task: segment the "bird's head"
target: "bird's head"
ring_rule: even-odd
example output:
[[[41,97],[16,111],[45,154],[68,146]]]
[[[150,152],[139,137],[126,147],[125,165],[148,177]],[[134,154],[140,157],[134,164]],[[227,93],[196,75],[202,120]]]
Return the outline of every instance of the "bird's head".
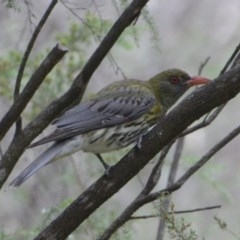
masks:
[[[210,82],[210,80],[206,78],[198,76],[191,77],[185,72],[181,70],[177,69],[169,69],[158,74],[148,80],[148,82],[154,93],[159,100],[163,106],[164,109],[166,110],[174,104],[186,91],[188,89],[193,86],[205,84]]]

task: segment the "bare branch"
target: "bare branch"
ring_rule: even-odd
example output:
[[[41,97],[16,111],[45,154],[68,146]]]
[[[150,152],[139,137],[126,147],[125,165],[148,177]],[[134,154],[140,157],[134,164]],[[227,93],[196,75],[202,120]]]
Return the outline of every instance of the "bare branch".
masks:
[[[174,183],[165,189],[162,190],[148,195],[149,196],[146,196],[144,200],[145,204],[152,201],[157,199],[160,196],[166,194],[168,195],[173,192],[182,187],[183,184],[196,172],[205,164],[210,160],[213,155],[214,155],[231,141],[237,136],[239,135],[240,131],[240,126],[239,126],[233,130],[225,137],[220,141],[211,149],[198,161],[191,167]]]
[[[197,212],[202,211],[212,210],[221,208],[221,205],[215,205],[213,206],[205,207],[201,208],[197,208],[188,210],[175,211],[167,213],[169,214],[178,214],[193,213]],[[128,219],[129,220],[137,220],[153,218],[159,217],[159,216],[155,214],[156,215],[152,215],[138,216],[133,216]]]
[[[173,157],[173,159],[170,170],[169,174],[168,181],[167,185],[169,186],[170,185],[174,182],[176,177],[179,164],[179,162],[181,158],[182,153],[184,145],[184,138],[179,138],[177,141],[175,153]]]
[[[161,152],[158,162],[157,162],[152,170],[152,171],[145,186],[141,192],[139,196],[144,196],[150,193],[154,187],[155,187],[159,180],[161,175],[161,169],[165,158],[170,149],[173,144],[173,142],[172,142],[166,146]]]
[[[44,24],[45,24],[53,9],[57,3],[59,1],[55,0],[52,0],[46,11],[39,22],[39,23],[35,29],[34,33],[33,33],[31,38],[26,49],[21,62],[19,68],[16,80],[14,92],[14,102],[16,102],[19,95],[20,90],[21,82],[26,64],[33,47],[38,36]],[[16,130],[15,135],[16,135],[21,131],[22,125],[21,117],[19,116],[17,120],[16,118]],[[28,10],[29,12],[29,3],[27,3]]]
[[[203,70],[209,61],[210,59],[210,57],[207,57],[200,65],[198,71],[198,75],[201,75]]]
[[[179,135],[181,137],[185,136],[200,129],[205,127],[211,124],[217,117],[223,109],[224,108],[226,104],[224,104],[214,110],[212,113],[208,113],[204,119],[203,120],[203,121],[196,125],[192,127],[188,128]]]
[[[15,100],[13,104],[5,115],[2,119],[0,123],[0,140],[4,137],[6,133],[15,121],[17,120],[24,109],[45,78],[49,73],[62,58],[66,53],[68,51],[57,44],[48,54],[37,69],[35,71],[31,77],[21,93]]]

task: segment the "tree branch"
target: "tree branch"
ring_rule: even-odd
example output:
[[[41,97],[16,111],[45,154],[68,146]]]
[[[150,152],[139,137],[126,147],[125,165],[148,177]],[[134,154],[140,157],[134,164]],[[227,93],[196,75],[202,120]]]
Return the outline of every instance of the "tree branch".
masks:
[[[21,93],[15,100],[13,104],[5,115],[2,119],[0,123],[0,141],[4,137],[7,132],[12,125],[19,117],[22,112],[32,97],[44,80],[45,78],[54,67],[62,58],[66,53],[68,51],[57,44],[48,54],[37,69],[35,71],[31,77]]]
[[[201,123],[198,124],[185,130],[184,132],[180,134],[181,137],[187,135],[191,133],[207,126],[211,124],[217,117],[221,112],[225,106],[226,106],[227,102],[220,106],[211,113],[211,112],[208,113]],[[233,52],[223,68],[220,73],[219,76],[223,74],[229,69],[236,67],[239,63],[240,59],[240,42],[239,45],[235,48],[234,52]],[[199,71],[198,71],[200,76],[203,67],[205,67],[205,66],[209,60],[209,58],[207,58],[200,66]]]
[[[99,46],[90,58],[80,73],[76,77],[72,85],[68,91],[58,99],[54,101],[31,122],[24,129],[12,142],[8,149],[4,155],[0,164],[0,189],[4,183],[15,165],[17,161],[24,151],[24,150],[39,133],[59,114],[70,105],[77,101],[79,101],[82,97],[89,80],[93,73],[100,64],[103,59],[117,40],[123,31],[138,17],[141,12],[141,9],[147,4],[148,0],[133,0],[132,2],[115,23],[112,27]]]
[[[52,0],[52,1],[44,14],[39,22],[39,23],[35,29],[35,30],[29,42],[22,59],[18,72],[15,85],[14,94],[14,102],[16,102],[19,95],[20,90],[21,82],[26,64],[33,47],[38,36],[43,26],[46,22],[56,4],[57,4],[57,0]],[[22,126],[22,122],[20,117],[19,117],[16,122],[16,130],[15,135],[17,135],[21,130]]]
[[[39,234],[34,240],[43,240],[52,235],[57,239],[64,239],[73,231],[101,205],[109,199],[113,195],[141,170],[162,148],[168,144],[188,126],[203,115],[220,105],[236,96],[240,91],[240,67],[233,69],[206,86],[193,93],[185,99],[175,108],[160,120],[156,127],[145,136],[142,141],[142,149],[134,148],[115,165],[111,169],[108,177],[102,176],[83,193]],[[174,184],[158,193],[149,195],[142,200],[143,202],[152,201],[154,197],[157,198],[159,194],[167,191],[171,192],[177,189],[196,171],[203,165],[199,165],[206,162],[206,158],[210,158],[220,147],[216,147],[212,151],[203,157],[199,164],[188,172]],[[235,133],[224,142],[218,145],[223,146],[228,142],[237,134]]]
[[[216,209],[221,208],[221,205],[215,205],[213,206],[212,206],[200,208],[191,209],[187,210],[175,211],[169,212],[169,214],[178,214],[193,213],[201,211],[212,210]],[[155,214],[156,215],[152,215],[138,216],[133,216],[128,219],[129,220],[137,220],[153,218],[159,217],[159,216]]]
[[[220,141],[211,149],[198,161],[183,174],[176,182],[169,186],[167,188],[157,192],[147,195],[144,200],[144,204],[145,204],[152,201],[157,199],[159,196],[164,195],[168,195],[180,188],[181,188],[186,181],[196,172],[205,164],[210,160],[213,155],[214,155],[225,146],[233,139],[240,134],[240,126],[239,126],[233,130],[224,138]]]

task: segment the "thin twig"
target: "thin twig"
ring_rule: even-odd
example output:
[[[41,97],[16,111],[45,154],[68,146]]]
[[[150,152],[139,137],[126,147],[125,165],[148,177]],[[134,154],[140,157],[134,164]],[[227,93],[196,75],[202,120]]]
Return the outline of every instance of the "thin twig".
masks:
[[[99,43],[102,41],[102,37],[90,26],[92,25],[90,25],[82,18],[70,7],[62,0],[61,1],[61,2],[65,8],[69,11],[79,20],[87,27],[95,38],[95,40],[98,44]],[[114,70],[115,74],[118,74],[119,71],[125,81],[127,79],[128,79],[126,75],[122,69],[116,61],[112,55],[110,51],[109,52],[107,55],[107,57],[110,63]]]
[[[152,171],[145,186],[142,191],[141,190],[140,196],[144,196],[150,193],[154,187],[155,187],[159,180],[161,175],[161,169],[165,158],[167,154],[172,146],[174,142],[174,141],[169,144],[162,150],[158,161],[152,170]]]
[[[200,65],[198,71],[198,75],[201,75],[203,70],[209,61],[210,59],[210,57],[207,57]]]
[[[223,109],[224,108],[226,104],[224,104],[214,110],[212,113],[207,114],[205,118],[204,117],[203,121],[196,125],[192,127],[188,128],[179,135],[181,137],[185,136],[189,134],[205,127],[211,124],[217,117]]]
[[[14,92],[14,102],[16,102],[18,97],[19,97],[21,82],[26,64],[33,47],[39,34],[51,13],[58,1],[56,0],[52,0],[46,11],[42,17],[34,31],[22,58],[19,68],[16,80]],[[16,121],[16,128],[15,135],[16,135],[21,131],[22,127],[22,123],[21,116],[19,116]]]
[[[34,25],[33,22],[32,18],[36,18],[35,14],[32,12],[32,5],[33,5],[30,1],[26,0],[24,0],[25,6],[26,4],[27,11],[27,15],[28,19],[27,19],[30,25],[30,29],[32,33],[32,29],[36,26],[32,26]]]
[[[201,211],[212,210],[217,209],[223,207],[220,205],[216,205],[207,207],[192,209],[188,210],[174,211],[167,213],[170,214],[179,214],[192,213]],[[129,220],[137,220],[153,218],[159,217],[159,216],[155,214],[156,215],[152,215],[138,216],[133,216],[128,219]]]
[[[156,164],[152,170],[152,171],[148,179],[146,184],[145,185],[139,176],[139,174],[138,173],[138,178],[141,185],[142,185],[143,189],[141,193],[143,195],[145,195],[149,193],[155,186],[159,180],[161,175],[161,169],[164,161],[169,151],[173,144],[174,144],[175,140],[174,140],[170,143],[161,151],[158,162]]]

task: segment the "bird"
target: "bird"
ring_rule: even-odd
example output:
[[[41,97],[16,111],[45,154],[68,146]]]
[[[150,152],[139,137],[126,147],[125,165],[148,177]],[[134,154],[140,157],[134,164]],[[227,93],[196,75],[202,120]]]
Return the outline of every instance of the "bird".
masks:
[[[94,153],[101,162],[107,172],[110,166],[106,164],[100,154],[123,148],[135,143],[140,148],[142,138],[158,121],[177,100],[191,87],[197,85],[207,84],[210,80],[206,78],[199,76],[190,77],[188,73],[176,68],[163,71],[146,81],[133,79],[117,81],[107,86],[91,97],[87,100],[73,107],[66,111],[51,123],[57,128],[49,135],[30,145],[29,148],[35,147],[46,143],[53,142],[53,144],[45,151],[11,182],[10,186],[19,186],[43,167],[59,159],[63,158],[80,150],[87,152]]]

